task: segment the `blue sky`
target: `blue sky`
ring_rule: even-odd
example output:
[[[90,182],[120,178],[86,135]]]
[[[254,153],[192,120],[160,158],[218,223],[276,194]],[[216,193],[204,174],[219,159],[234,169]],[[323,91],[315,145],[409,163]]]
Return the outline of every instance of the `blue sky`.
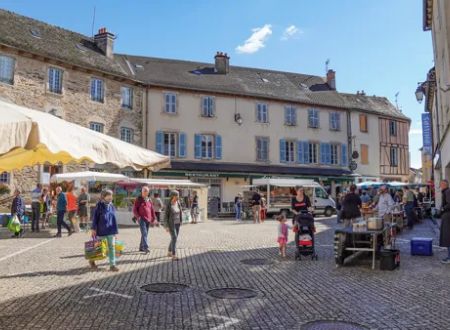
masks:
[[[220,0],[158,0],[79,0],[75,1],[35,0],[0,0],[0,7],[91,36],[93,8],[96,7],[95,31],[104,26],[118,36],[114,51],[124,53],[211,62],[216,51],[220,50],[229,53],[233,65],[258,67],[320,75],[325,75],[325,61],[330,58],[330,68],[336,69],[337,89],[343,92],[355,92],[362,89],[369,95],[386,96],[395,104],[395,94],[399,92],[398,103],[404,113],[412,119],[410,138],[411,166],[420,168],[420,155],[418,150],[422,144],[420,114],[423,110],[423,105],[416,102],[414,92],[418,82],[425,80],[426,72],[434,65],[430,32],[422,32],[422,0],[378,0],[374,1],[346,0]]]

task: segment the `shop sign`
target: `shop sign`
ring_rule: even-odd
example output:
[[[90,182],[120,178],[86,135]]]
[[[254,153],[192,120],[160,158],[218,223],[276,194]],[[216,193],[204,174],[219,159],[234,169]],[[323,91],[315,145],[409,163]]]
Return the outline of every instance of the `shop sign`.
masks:
[[[190,177],[201,177],[216,178],[220,176],[218,173],[185,173],[185,176]]]

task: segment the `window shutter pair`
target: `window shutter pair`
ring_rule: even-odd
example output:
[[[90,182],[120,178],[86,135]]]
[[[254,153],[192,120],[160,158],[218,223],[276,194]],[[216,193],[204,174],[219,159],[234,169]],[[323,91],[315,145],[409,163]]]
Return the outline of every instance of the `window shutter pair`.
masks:
[[[194,155],[195,159],[201,159],[202,157],[202,135],[200,134],[195,134],[194,139]],[[215,159],[220,160],[222,159],[222,139],[220,135],[215,135]]]
[[[185,158],[187,154],[186,147],[187,142],[187,138],[186,133],[179,133],[178,136],[179,141],[178,142],[178,157],[183,158]],[[156,151],[161,154],[164,154],[164,132],[162,131],[157,131],[156,134]]]

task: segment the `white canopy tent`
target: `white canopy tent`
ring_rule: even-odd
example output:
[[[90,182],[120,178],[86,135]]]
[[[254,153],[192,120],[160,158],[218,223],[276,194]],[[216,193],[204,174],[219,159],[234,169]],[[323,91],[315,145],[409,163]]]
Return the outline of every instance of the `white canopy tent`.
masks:
[[[87,171],[85,172],[74,172],[70,173],[54,174],[49,181],[57,183],[65,181],[83,181],[90,182],[88,181],[109,182],[130,181],[130,179],[126,176],[121,174],[100,172]]]
[[[170,166],[170,158],[147,149],[122,141],[118,139],[69,122],[47,113],[23,107],[0,100],[0,130],[1,134],[0,145],[0,172],[23,168],[30,165],[47,163],[52,164],[88,161],[98,164],[112,163],[120,168],[131,167],[136,170],[146,169],[153,171]]]
[[[206,185],[198,183],[195,183],[189,180],[183,180],[161,179],[157,179],[131,178],[130,181],[138,183],[145,184],[149,186],[164,186],[178,188],[176,187],[201,188],[206,187]]]

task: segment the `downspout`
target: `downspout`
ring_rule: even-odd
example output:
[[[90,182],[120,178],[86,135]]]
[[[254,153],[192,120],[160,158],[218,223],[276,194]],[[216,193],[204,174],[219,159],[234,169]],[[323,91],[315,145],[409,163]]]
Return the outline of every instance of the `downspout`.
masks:
[[[352,158],[351,157],[353,151],[352,148],[352,136],[351,117],[351,109],[347,109],[346,113],[347,115],[347,144],[348,144],[347,148],[348,152],[347,157],[348,158],[347,162],[349,165],[349,169],[350,167],[350,162]]]

